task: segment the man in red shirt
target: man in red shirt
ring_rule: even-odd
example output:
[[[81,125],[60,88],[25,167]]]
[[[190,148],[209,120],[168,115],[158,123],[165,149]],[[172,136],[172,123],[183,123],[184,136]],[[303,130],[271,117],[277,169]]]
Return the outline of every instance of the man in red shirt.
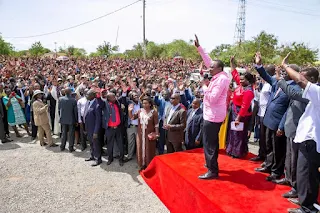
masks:
[[[107,140],[107,144],[108,160],[107,165],[110,165],[113,161],[113,149],[114,143],[117,143],[120,153],[119,165],[123,167],[124,161],[123,163],[124,152],[122,134],[121,128],[122,122],[121,124],[122,111],[120,107],[120,105],[116,98],[114,93],[108,93],[107,97],[107,101],[103,110],[103,125],[106,132]]]

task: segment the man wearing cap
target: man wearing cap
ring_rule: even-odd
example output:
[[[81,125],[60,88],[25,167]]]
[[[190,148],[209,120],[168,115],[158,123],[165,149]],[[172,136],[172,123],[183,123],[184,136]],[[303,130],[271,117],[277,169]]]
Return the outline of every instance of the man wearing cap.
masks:
[[[35,124],[38,128],[38,136],[40,141],[40,145],[42,146],[46,145],[44,142],[44,134],[45,132],[47,138],[49,147],[55,147],[57,146],[53,141],[50,128],[48,114],[48,105],[44,104],[42,100],[43,96],[43,92],[39,90],[36,90],[33,95],[32,100],[33,98],[33,105],[32,103]]]

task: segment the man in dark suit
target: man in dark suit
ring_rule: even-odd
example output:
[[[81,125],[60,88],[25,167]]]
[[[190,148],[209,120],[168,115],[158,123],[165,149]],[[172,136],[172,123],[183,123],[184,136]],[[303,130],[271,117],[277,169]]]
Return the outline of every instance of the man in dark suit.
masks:
[[[267,106],[266,112],[263,120],[263,124],[267,127],[266,134],[267,153],[267,157],[265,161],[265,167],[254,169],[259,172],[272,173],[265,179],[268,181],[272,181],[280,178],[284,172],[284,168],[286,148],[286,138],[284,134],[285,113],[286,113],[289,104],[289,100],[288,96],[284,93],[278,85],[277,80],[269,75],[262,66],[262,61],[261,56],[258,52],[256,55],[256,68],[261,77],[268,83],[272,86],[270,97]],[[293,82],[289,82],[290,79],[287,77],[286,79],[291,85]]]
[[[91,165],[93,166],[97,166],[101,164],[102,163],[101,156],[101,151],[102,151],[99,138],[98,137],[99,132],[101,128],[101,122],[102,112],[98,101],[96,98],[96,93],[94,90],[90,90],[87,94],[87,102],[85,108],[84,116],[85,128],[87,132],[87,136],[90,143],[91,152],[91,156],[88,160],[87,158],[86,161],[95,161],[95,163]]]
[[[163,126],[163,127],[166,131],[166,139],[167,153],[171,153],[175,152],[182,151],[182,145],[184,141],[184,132],[186,125],[186,111],[181,107],[180,102],[180,95],[178,94],[173,94],[170,99],[172,106],[167,110],[166,115],[165,122]]]
[[[121,106],[114,93],[109,92],[107,96],[107,100],[103,109],[103,121],[102,123],[105,130],[105,134],[107,138],[107,146],[108,160],[107,165],[110,165],[113,161],[113,151],[114,143],[116,143],[119,149],[120,154],[119,163],[120,166],[123,166],[124,162],[123,160],[124,156],[123,139],[122,134],[123,118],[123,114],[121,108]]]
[[[65,95],[65,96],[59,98],[59,103],[58,107],[60,114],[60,123],[62,127],[62,137],[60,149],[60,150],[64,152],[67,139],[67,134],[69,131],[69,140],[68,138],[69,144],[69,152],[73,152],[74,150],[75,130],[75,126],[77,122],[78,115],[77,108],[77,101],[71,95],[71,89],[66,87],[64,91]]]
[[[298,84],[288,85],[284,79],[278,81],[279,87],[287,94],[290,99],[289,107],[286,113],[285,132],[287,139],[287,145],[285,167],[285,178],[279,180],[273,181],[278,184],[289,185],[293,188],[289,192],[284,194],[283,197],[288,198],[298,198],[297,189],[297,165],[299,148],[299,144],[293,142],[296,135],[297,126],[302,115],[305,111],[306,107],[309,102],[309,99],[302,98],[303,94],[303,90]],[[316,83],[319,76],[313,76],[311,71],[307,69],[300,73],[305,76],[306,79],[312,83]],[[294,65],[289,65],[293,70],[297,71]]]
[[[192,102],[192,109],[189,110],[187,114],[187,120],[185,138],[185,145],[187,150],[198,148],[202,148],[202,137],[203,117],[203,112],[200,106],[201,103],[199,99],[195,98]]]

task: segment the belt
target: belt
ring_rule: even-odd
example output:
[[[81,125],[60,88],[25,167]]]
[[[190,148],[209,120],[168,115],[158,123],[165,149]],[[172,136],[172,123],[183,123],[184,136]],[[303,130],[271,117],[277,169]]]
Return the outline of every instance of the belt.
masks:
[[[108,128],[115,129],[116,129],[120,126],[116,126],[114,127],[110,127]]]
[[[137,127],[139,125],[130,124],[129,127]]]

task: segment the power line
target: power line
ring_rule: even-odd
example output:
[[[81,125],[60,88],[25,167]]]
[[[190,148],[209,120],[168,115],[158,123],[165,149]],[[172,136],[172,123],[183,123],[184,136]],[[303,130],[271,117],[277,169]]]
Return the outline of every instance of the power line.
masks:
[[[272,6],[277,5],[281,7],[290,8],[297,10],[304,10],[310,12],[318,12],[318,10],[312,9],[302,8],[300,7],[298,8],[294,6],[290,5],[282,4],[280,2],[280,4],[276,2],[264,0],[260,0],[257,2],[261,3],[259,2],[263,2],[267,4],[271,4]]]
[[[259,2],[253,2],[252,0],[250,1],[248,0],[247,4],[250,6],[259,7],[261,10],[261,7],[281,11],[292,13],[304,15],[318,17],[320,17],[320,14],[314,14],[302,12],[301,11],[293,10],[285,9],[280,7],[264,4],[261,2],[257,3]],[[230,0],[228,1],[238,2],[238,0]]]
[[[106,14],[93,19],[76,25],[66,28],[59,30],[46,33],[34,35],[28,36],[9,37],[5,37],[3,38],[9,39],[13,39],[20,38],[18,39],[25,38],[30,38],[44,36],[54,34],[65,31],[81,26],[92,22],[103,18],[105,17],[113,14],[129,7],[141,1],[142,0],[138,0],[134,2],[118,9]]]

